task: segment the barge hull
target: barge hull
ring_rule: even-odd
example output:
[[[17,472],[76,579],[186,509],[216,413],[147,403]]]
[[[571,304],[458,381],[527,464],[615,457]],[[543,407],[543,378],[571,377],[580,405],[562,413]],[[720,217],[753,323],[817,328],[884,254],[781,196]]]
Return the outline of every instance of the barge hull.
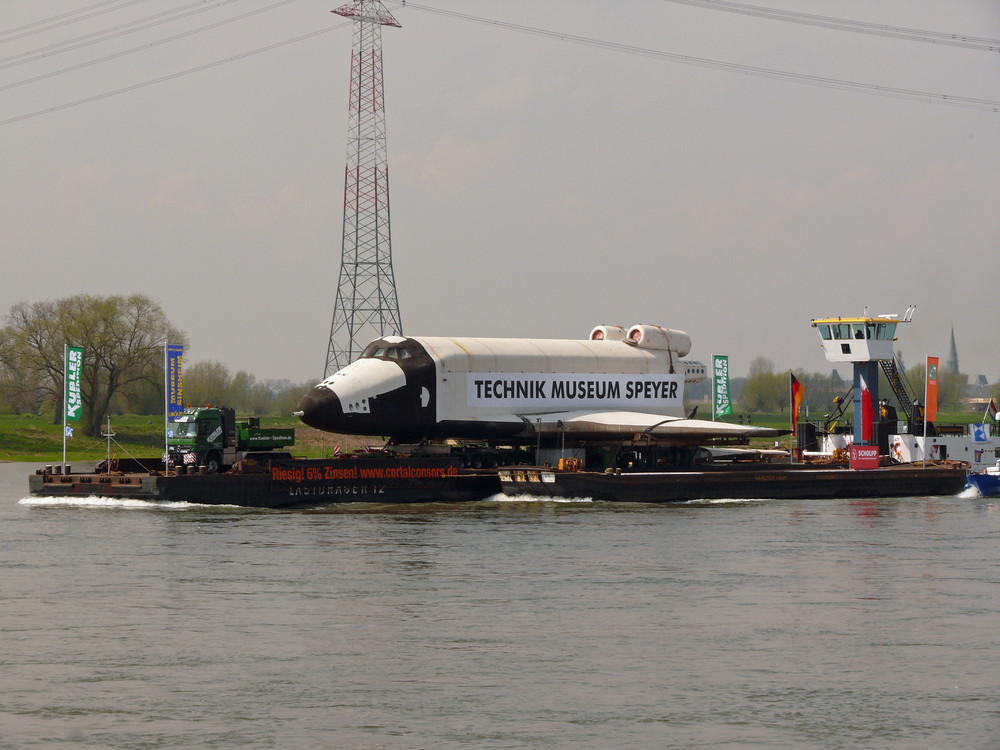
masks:
[[[29,491],[31,495],[53,497],[78,497],[95,496],[115,498],[266,508],[286,508],[350,502],[391,503],[455,502],[482,500],[500,493],[499,479],[495,471],[462,469],[457,462],[432,459],[405,459],[376,457],[356,459],[277,459],[248,473],[162,475],[158,473],[80,474],[59,475],[42,473],[29,476]]]
[[[900,466],[868,471],[854,471],[842,468],[801,468],[790,466],[770,466],[745,469],[610,474],[584,471],[575,472],[533,468],[500,470],[500,483],[505,496],[529,495],[562,499],[587,498],[598,501],[661,503],[727,499],[811,499],[931,496],[956,495],[965,487],[966,473],[963,467],[941,466]]]
[[[504,468],[498,471],[463,469],[455,463],[431,459],[378,459],[276,460],[252,473],[161,475],[156,472],[107,474],[36,474],[29,477],[29,493],[49,497],[102,497],[265,508],[287,508],[351,502],[388,503],[462,502],[483,500],[498,494],[564,499],[589,498],[597,501],[659,503],[728,499],[809,499],[938,496],[959,494],[966,486],[965,467],[905,465],[869,471],[801,466],[773,465],[695,471],[602,473],[529,467]]]

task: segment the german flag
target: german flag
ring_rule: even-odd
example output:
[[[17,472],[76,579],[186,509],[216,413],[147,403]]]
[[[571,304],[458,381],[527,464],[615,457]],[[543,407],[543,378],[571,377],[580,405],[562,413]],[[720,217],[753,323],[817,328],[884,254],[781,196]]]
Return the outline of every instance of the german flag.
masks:
[[[792,373],[790,373],[791,417],[792,434],[796,436],[799,409],[804,396],[804,388]]]

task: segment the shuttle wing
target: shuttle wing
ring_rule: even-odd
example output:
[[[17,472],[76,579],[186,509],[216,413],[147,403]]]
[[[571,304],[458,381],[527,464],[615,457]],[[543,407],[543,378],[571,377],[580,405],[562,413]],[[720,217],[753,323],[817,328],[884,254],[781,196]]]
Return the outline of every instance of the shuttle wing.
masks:
[[[632,436],[638,433],[646,433],[653,437],[674,438],[693,443],[719,438],[771,437],[788,434],[788,430],[739,425],[727,423],[627,411],[590,412],[575,411],[543,414],[521,415],[521,419],[532,426],[536,431],[549,434],[563,432],[572,437],[583,437],[605,438],[617,435]]]

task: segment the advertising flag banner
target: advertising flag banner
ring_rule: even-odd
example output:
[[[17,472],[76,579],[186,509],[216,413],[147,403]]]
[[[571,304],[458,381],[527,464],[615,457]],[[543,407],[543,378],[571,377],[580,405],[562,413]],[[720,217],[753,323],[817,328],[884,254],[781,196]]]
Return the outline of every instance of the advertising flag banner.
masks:
[[[936,416],[938,396],[938,358],[928,356],[926,366],[926,392],[925,421],[930,422],[936,421]]]
[[[797,423],[800,406],[804,396],[804,388],[794,375],[790,373],[791,401],[792,434],[797,435]]]
[[[713,360],[713,394],[713,417],[731,415],[733,412],[730,397],[728,367],[728,355],[714,355]]]
[[[866,444],[872,439],[874,416],[874,409],[871,394],[863,375],[859,375],[861,388],[862,426],[862,439]]]
[[[66,347],[65,399],[65,419],[69,421],[80,421],[82,413],[81,378],[82,372],[83,351],[81,347]]]
[[[182,364],[183,346],[167,344],[167,380],[168,402],[168,419],[174,419],[181,416],[184,412],[182,386]]]

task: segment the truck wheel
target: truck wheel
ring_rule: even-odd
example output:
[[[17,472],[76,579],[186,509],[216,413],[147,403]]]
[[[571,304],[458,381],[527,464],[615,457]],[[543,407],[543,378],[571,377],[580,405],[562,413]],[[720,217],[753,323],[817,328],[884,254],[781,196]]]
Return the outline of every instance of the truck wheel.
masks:
[[[217,453],[211,453],[206,458],[205,464],[209,473],[216,473],[220,471],[221,467],[221,461]]]

